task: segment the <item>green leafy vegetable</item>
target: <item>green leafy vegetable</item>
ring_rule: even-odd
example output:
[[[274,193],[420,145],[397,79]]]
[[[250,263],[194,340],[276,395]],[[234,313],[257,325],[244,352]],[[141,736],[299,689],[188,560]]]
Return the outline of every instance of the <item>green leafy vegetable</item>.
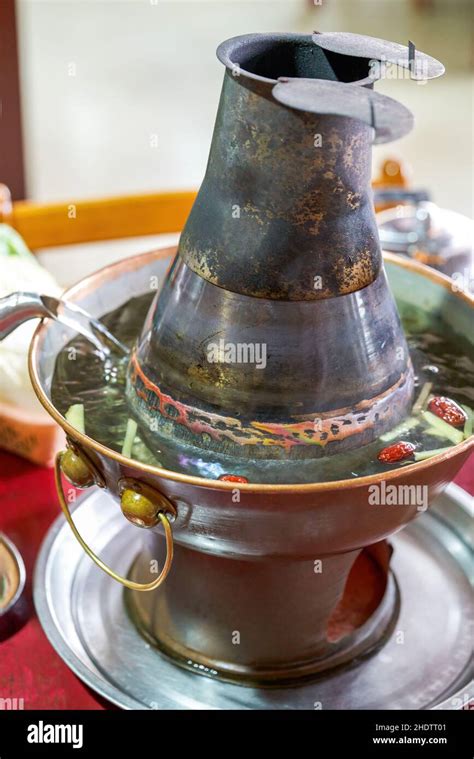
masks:
[[[0,257],[4,256],[28,259],[28,261],[37,263],[36,259],[26,245],[23,239],[13,228],[6,224],[0,224]]]

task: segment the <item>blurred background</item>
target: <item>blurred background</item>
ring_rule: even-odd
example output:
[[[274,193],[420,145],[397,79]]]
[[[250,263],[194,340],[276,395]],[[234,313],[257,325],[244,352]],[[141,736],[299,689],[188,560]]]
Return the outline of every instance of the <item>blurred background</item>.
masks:
[[[415,113],[416,131],[395,144],[374,148],[374,173],[386,156],[402,159],[410,169],[412,186],[428,189],[438,204],[472,216],[473,200],[473,2],[466,0],[166,0],[2,0],[4,22],[16,10],[18,72],[21,111],[23,166],[17,140],[10,125],[9,140],[2,139],[9,177],[0,165],[0,180],[9,184],[17,198],[24,196],[40,202],[197,187],[203,178],[224,69],[214,56],[218,43],[228,37],[254,31],[351,31],[385,38],[406,44],[412,39],[417,48],[445,62],[446,76],[423,85],[404,80],[382,82],[376,89],[404,102]],[[64,285],[107,261],[151,247],[149,239],[81,246],[81,256],[66,257],[44,251],[39,257]]]

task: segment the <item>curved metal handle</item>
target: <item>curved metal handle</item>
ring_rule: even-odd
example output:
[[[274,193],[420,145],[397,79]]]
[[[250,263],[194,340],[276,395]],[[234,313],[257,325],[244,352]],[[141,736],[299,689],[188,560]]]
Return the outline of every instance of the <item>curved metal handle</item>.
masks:
[[[73,533],[83,549],[92,560],[107,574],[115,580],[131,590],[142,591],[152,591],[159,587],[166,578],[171,568],[173,557],[173,542],[172,529],[169,521],[165,514],[160,512],[158,516],[163,526],[166,540],[167,553],[164,565],[162,570],[158,577],[152,582],[143,584],[135,582],[121,576],[109,567],[94,553],[81,536],[73,520],[63,491],[61,475],[61,460],[63,453],[61,452],[56,455],[55,464],[55,481],[61,508]]]

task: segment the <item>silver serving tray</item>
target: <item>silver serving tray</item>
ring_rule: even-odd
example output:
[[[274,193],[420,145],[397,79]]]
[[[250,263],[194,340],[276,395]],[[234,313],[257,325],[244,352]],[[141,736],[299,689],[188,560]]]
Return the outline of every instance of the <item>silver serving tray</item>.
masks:
[[[388,642],[370,657],[299,687],[264,689],[225,683],[178,667],[143,639],[127,616],[121,587],[98,569],[82,551],[62,516],[55,521],[44,541],[37,562],[34,580],[34,598],[38,616],[51,644],[74,673],[97,693],[123,709],[431,709],[464,709],[473,696],[470,664],[474,615],[470,582],[472,539],[471,497],[457,486],[451,484],[430,509],[391,540],[394,550],[392,568],[402,593],[400,617]],[[127,522],[112,500],[100,489],[79,498],[73,516],[83,536],[99,555],[119,572],[126,573],[141,545],[141,532]]]

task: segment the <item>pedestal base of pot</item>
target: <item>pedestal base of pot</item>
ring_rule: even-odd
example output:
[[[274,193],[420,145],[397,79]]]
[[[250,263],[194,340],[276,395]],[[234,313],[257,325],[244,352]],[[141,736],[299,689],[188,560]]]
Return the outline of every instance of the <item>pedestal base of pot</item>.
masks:
[[[144,637],[177,664],[200,674],[244,685],[271,687],[294,685],[365,655],[382,644],[394,628],[399,612],[399,596],[396,582],[389,570],[390,548],[385,541],[364,550],[309,560],[287,560],[279,559],[246,561],[200,553],[176,545],[175,564],[166,584],[153,593],[126,592],[126,604],[133,621]],[[130,575],[137,582],[150,582],[150,567],[156,571],[153,557],[163,554],[161,535],[150,535],[149,548],[136,557]]]
[[[174,663],[143,638],[125,608],[123,589],[90,561],[61,516],[47,534],[36,564],[34,584],[35,605],[42,627],[56,651],[86,685],[123,709],[246,709],[259,710],[316,709],[466,709],[472,694],[470,665],[472,608],[469,576],[471,561],[468,543],[470,497],[456,486],[449,486],[427,513],[394,536],[391,566],[399,586],[402,602],[395,629],[382,646],[363,657],[322,673],[313,681],[300,680],[298,687],[248,688],[216,678],[201,677]],[[83,536],[117,572],[126,573],[132,557],[140,551],[144,533],[125,521],[113,500],[100,490],[83,495],[74,508],[74,519]]]

